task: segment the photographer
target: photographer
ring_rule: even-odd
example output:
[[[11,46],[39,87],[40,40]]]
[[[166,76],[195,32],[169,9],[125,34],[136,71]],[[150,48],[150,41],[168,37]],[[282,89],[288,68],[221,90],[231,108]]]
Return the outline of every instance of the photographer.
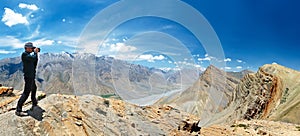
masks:
[[[37,88],[35,81],[36,69],[38,61],[38,54],[40,50],[39,48],[34,47],[32,43],[30,42],[29,42],[25,44],[24,49],[25,47],[25,52],[23,52],[21,58],[22,58],[23,68],[24,77],[25,83],[24,91],[19,100],[17,106],[16,111],[16,115],[19,116],[26,116],[29,114],[27,113],[22,111],[22,107],[24,103],[27,99],[28,98],[30,93],[31,93],[31,97],[32,105],[31,111],[35,106],[37,106],[36,92]],[[32,53],[33,51],[33,55]]]

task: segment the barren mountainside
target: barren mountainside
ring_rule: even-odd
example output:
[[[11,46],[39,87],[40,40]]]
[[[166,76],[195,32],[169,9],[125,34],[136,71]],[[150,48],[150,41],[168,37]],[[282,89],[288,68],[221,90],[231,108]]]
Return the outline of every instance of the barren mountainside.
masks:
[[[280,121],[288,122],[293,123],[300,124],[300,116],[298,116],[300,112],[300,86],[300,72],[282,66],[277,64],[266,64],[260,68],[256,73],[251,73],[245,76],[242,80],[237,86],[234,92],[235,92],[232,103],[223,111],[217,115],[214,119],[214,123],[222,123],[242,119],[260,119]]]
[[[166,98],[161,99],[159,103],[167,103],[173,105],[178,108],[182,110],[198,116],[202,114],[203,110],[207,110],[207,112],[213,113],[218,112],[224,109],[231,102],[234,90],[236,86],[239,82],[239,80],[223,71],[211,65],[202,73],[197,81],[190,87],[186,90],[179,94],[174,95]]]

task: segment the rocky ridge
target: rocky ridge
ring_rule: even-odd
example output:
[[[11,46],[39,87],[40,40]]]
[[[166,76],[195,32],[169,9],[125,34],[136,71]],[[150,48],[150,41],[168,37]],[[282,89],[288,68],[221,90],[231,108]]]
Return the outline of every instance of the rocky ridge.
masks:
[[[227,107],[232,100],[233,95],[235,87],[239,82],[239,80],[223,71],[211,65],[202,73],[197,81],[190,87],[186,90],[181,93],[165,98],[161,99],[159,103],[166,103],[172,105],[177,108],[190,113],[196,115],[200,116],[205,109],[208,109],[207,113],[213,113],[218,112]]]
[[[110,99],[105,99],[98,96],[88,95],[80,96],[68,95],[52,94],[39,101],[39,109],[35,109],[29,117],[19,117],[14,114],[14,110],[8,110],[0,115],[0,124],[5,124],[10,127],[0,128],[0,135],[48,135],[52,136],[59,135],[79,135],[77,136],[92,135],[169,135],[173,133],[189,133],[185,131],[179,132],[178,127],[182,120],[191,121],[195,121],[200,119],[190,114],[186,113],[167,105],[148,107],[142,107],[130,104],[120,100]],[[25,110],[29,108],[29,106],[25,106]]]
[[[300,103],[298,98],[300,97],[300,90],[299,86],[300,82],[300,72],[281,66],[277,64],[268,64],[261,67],[257,72],[258,73],[247,74],[236,87],[235,92],[232,103],[226,109],[215,116],[212,122],[215,123],[221,123],[228,122],[236,120],[245,119],[251,120],[252,119],[259,119],[281,121],[299,124],[300,120],[299,116],[297,116],[300,112]]]
[[[16,116],[13,109],[6,109],[6,111],[0,114],[0,124],[7,127],[0,127],[0,135],[8,135],[41,136],[45,135],[54,136],[67,135],[71,136],[126,135],[170,135],[179,136],[200,135],[209,136],[214,135],[218,136],[223,135],[286,135],[295,136],[300,134],[300,126],[293,124],[278,122],[258,120],[244,121],[246,120],[236,121],[231,124],[216,124],[209,127],[204,127],[200,130],[194,128],[193,122],[197,122],[199,118],[190,114],[179,110],[167,105],[155,106],[147,106],[145,107],[133,105],[120,100],[112,99],[106,99],[98,96],[88,95],[81,96],[54,94],[45,97],[39,101],[39,107],[34,109],[33,111],[28,111],[29,116],[23,117]],[[30,106],[30,102],[29,100],[23,109],[28,110]],[[17,104],[14,102],[6,104],[7,107]]]

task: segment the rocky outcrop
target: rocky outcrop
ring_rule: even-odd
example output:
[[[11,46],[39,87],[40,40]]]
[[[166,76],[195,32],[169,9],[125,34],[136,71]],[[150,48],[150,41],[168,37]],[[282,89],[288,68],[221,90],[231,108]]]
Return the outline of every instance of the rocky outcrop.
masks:
[[[0,101],[0,114],[2,114],[10,111],[15,110],[17,103],[17,101],[20,97],[22,93],[23,92],[18,90],[14,90],[9,94],[1,94]],[[38,90],[36,95],[38,100],[40,100],[46,97],[46,94],[40,91],[39,92]],[[26,106],[31,104],[31,100],[29,97],[26,102],[23,104]],[[7,87],[10,88],[12,87]]]
[[[53,136],[58,135],[90,136],[97,135],[169,135],[173,133],[179,133],[178,128],[181,121],[187,119],[190,121],[197,121],[199,118],[166,105],[162,106],[144,107],[137,106],[126,103],[124,101],[112,99],[105,99],[98,96],[89,95],[79,96],[65,95],[53,94],[48,96],[39,102],[40,109],[36,109],[29,117],[19,117],[14,115],[14,111],[10,111],[0,114],[0,124],[10,127],[0,127],[0,135],[49,135]],[[25,106],[25,110],[31,106],[27,106]]]
[[[231,76],[225,72],[211,65],[204,71],[196,82],[190,87],[186,90],[182,92],[166,98],[160,100],[160,103],[167,103],[172,105],[179,109],[190,113],[196,115],[201,116],[204,110],[206,114],[210,114],[218,112],[224,109],[231,102],[234,90],[236,86],[239,82],[239,80]]]
[[[39,101],[39,106],[28,112],[30,116],[20,117],[16,116],[13,109],[0,113],[0,125],[6,127],[0,127],[0,135],[40,136],[41,135],[57,136],[66,135],[80,136],[109,135],[172,135],[177,136],[200,135],[209,136],[214,135],[218,136],[227,135],[300,135],[299,126],[292,124],[279,122],[255,120],[247,121],[238,121],[231,124],[226,124],[222,125],[218,124],[201,128],[196,125],[199,118],[190,114],[186,113],[167,105],[142,107],[129,104],[120,100],[110,99],[105,99],[98,96],[88,95],[80,96],[53,94]],[[28,110],[30,106],[30,101],[24,106],[24,110]],[[7,106],[17,104],[14,102],[7,105]]]
[[[263,119],[267,118],[272,110],[277,106],[280,101],[280,100],[282,93],[283,88],[281,79],[275,75],[271,74],[266,71],[264,67],[261,67],[258,72],[254,74],[249,74],[244,77],[241,82],[237,87],[236,89],[236,93],[234,96],[234,102],[239,102],[241,103],[241,107],[236,108],[238,109],[242,108],[241,109],[245,112],[243,116],[243,118],[248,119],[257,119],[261,118]],[[244,109],[242,109],[243,106]]]
[[[11,95],[14,89],[13,87],[6,87],[1,85],[3,84],[0,84],[0,95]]]
[[[241,119],[261,119],[281,121],[289,122],[294,123],[300,123],[300,119],[297,113],[300,113],[300,109],[296,107],[300,107],[300,72],[275,64],[268,64],[263,66],[255,73],[251,73],[246,75],[241,81],[236,88],[234,92],[235,92],[232,102],[229,107],[222,112],[215,116],[212,122],[217,123],[221,123],[228,122]]]

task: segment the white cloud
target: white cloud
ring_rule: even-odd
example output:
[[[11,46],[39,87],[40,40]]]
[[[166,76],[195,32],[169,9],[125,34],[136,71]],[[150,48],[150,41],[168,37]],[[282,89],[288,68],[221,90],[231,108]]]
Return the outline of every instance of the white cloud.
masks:
[[[242,63],[243,61],[238,59],[236,60],[238,63]]]
[[[40,39],[38,40],[37,40],[33,42],[34,46],[47,46],[54,45],[52,44],[56,41],[52,40]]]
[[[196,64],[194,66],[197,68],[199,69],[197,70],[204,71],[206,70],[206,68],[200,65]]]
[[[202,72],[206,70],[206,68],[200,65],[190,63],[186,63],[186,65],[191,66],[193,66],[191,67],[196,69],[189,69],[191,70],[195,70],[196,71],[197,70]],[[180,70],[185,67],[179,67],[178,66],[174,67],[170,68],[172,67],[164,67],[158,68],[164,71],[169,71],[171,70],[178,71]],[[185,62],[180,62],[183,63]],[[191,68],[190,66],[189,68]]]
[[[5,23],[4,24],[10,27],[11,27],[18,24],[23,24],[28,25],[29,23],[26,17],[19,13],[17,13],[12,10],[8,8],[4,8],[5,10],[1,21]]]
[[[139,59],[143,60],[147,60],[149,62],[154,62],[156,60],[162,60],[166,58],[162,55],[156,56],[151,55],[153,54],[144,54],[146,55],[141,55],[140,54]]]
[[[212,56],[210,56],[207,54],[206,53],[204,58],[198,58],[198,61],[208,61],[215,60],[219,62],[220,62],[222,61]]]
[[[194,69],[192,68],[194,68],[201,71],[205,71],[206,68],[199,64],[197,64],[185,61],[178,61],[173,63],[176,65],[179,65],[181,67],[186,67]]]
[[[213,57],[212,57],[207,54],[205,54],[205,58],[198,58],[198,61],[208,61],[212,60]]]
[[[12,51],[0,50],[0,54],[9,54],[16,53],[16,51]]]
[[[39,9],[35,4],[30,4],[20,3],[19,6],[19,8],[23,9],[26,8],[30,10],[31,10],[35,11]]]
[[[20,48],[24,48],[24,44],[26,43],[12,36],[7,36],[5,37],[1,37],[0,40],[0,48],[1,46],[6,47]],[[54,45],[52,44],[56,41],[52,40],[48,40],[43,38],[44,39],[40,39],[33,41],[32,41],[35,47],[36,46],[45,46]]]
[[[0,37],[0,46],[5,47],[21,48],[25,47],[24,46],[24,43],[18,39],[12,36],[7,36],[3,37]]]
[[[198,61],[210,61],[212,59],[210,57],[207,57],[203,58],[198,58]]]
[[[233,61],[229,58],[224,59],[225,62],[229,62]]]
[[[66,19],[64,18],[63,17],[62,22],[66,22]]]
[[[225,70],[231,70],[233,68],[229,67],[225,67]]]
[[[119,53],[117,54],[97,54],[100,56],[104,55],[108,56],[113,57],[116,59],[124,60],[129,61],[136,61],[138,56],[137,54],[129,53]]]
[[[242,69],[242,66],[237,66],[236,69]]]
[[[173,70],[173,68],[167,67],[160,67],[162,68],[157,68],[159,69],[166,72],[172,70]]]
[[[114,52],[114,51],[123,52],[128,52],[135,51],[137,48],[133,46],[126,45],[123,43],[117,43],[115,44],[111,44],[110,47],[109,51]]]
[[[215,61],[220,62],[220,63],[224,61],[227,62],[227,61],[231,61],[231,59],[229,58],[224,59],[213,57],[215,56],[211,56],[207,54],[206,53],[204,58],[199,58],[196,60],[200,61],[201,64],[203,60],[204,61],[213,61],[211,60]]]

